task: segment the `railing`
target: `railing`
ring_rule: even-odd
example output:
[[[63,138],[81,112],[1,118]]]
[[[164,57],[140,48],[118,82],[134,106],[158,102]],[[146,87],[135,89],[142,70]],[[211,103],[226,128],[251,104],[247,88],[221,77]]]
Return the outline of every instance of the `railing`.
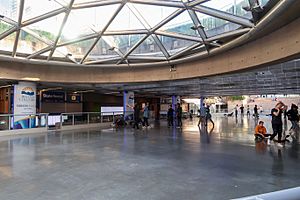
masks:
[[[61,127],[64,126],[88,124],[98,123],[109,122],[115,122],[116,119],[124,116],[124,112],[123,112],[117,111],[119,112],[88,112],[68,113],[62,113],[60,116],[60,125]],[[131,117],[127,117],[133,114],[132,112],[126,112],[127,120],[131,120],[133,118]]]
[[[0,114],[0,130],[11,130],[15,129],[32,128],[48,127],[48,113],[40,113],[38,114],[26,114],[21,115],[7,114]]]
[[[60,128],[64,126],[71,126],[89,124],[93,124],[109,122],[113,123],[119,118],[124,118],[124,112],[116,111],[118,112],[85,112],[63,113],[55,115],[47,113],[29,114],[24,115],[4,114],[0,114],[0,130],[14,130],[18,129],[39,128],[47,128],[51,127]],[[131,121],[133,118],[133,112],[126,112],[125,119],[127,121]]]

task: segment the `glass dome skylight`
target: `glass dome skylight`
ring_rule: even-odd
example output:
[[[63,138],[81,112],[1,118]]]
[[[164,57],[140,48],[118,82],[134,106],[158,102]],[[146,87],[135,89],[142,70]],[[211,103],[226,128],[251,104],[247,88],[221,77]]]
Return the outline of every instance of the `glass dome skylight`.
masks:
[[[133,63],[145,63],[169,61],[201,52],[208,52],[212,49],[220,47],[225,43],[249,31],[254,25],[251,12],[244,8],[249,6],[249,0],[126,0],[16,0],[0,0],[0,54],[34,61],[38,60],[66,62],[81,65],[129,65]],[[262,5],[267,1],[260,1]]]

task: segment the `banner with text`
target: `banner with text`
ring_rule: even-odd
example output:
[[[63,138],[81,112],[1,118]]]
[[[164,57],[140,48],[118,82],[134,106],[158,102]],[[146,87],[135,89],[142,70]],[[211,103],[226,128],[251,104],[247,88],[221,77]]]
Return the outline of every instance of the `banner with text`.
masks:
[[[19,116],[14,116],[14,129],[22,129],[35,127],[36,102],[36,85],[35,83],[27,82],[20,82],[14,86],[14,114],[17,115],[21,115]]]
[[[124,105],[124,115],[125,119],[131,120],[133,119],[134,97],[134,92],[124,92],[124,97],[123,101]]]

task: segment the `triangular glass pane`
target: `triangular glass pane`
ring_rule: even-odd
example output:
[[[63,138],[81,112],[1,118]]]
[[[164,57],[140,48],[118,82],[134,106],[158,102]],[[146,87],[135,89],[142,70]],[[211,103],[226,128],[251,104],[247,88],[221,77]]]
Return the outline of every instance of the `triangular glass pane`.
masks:
[[[15,32],[11,34],[4,38],[5,39],[0,40],[0,50],[9,51],[11,52],[13,49],[14,44],[16,36],[16,32]]]
[[[252,15],[250,11],[246,11],[243,7],[249,7],[249,0],[227,0],[223,1],[217,0],[211,0],[202,4],[201,5],[219,10],[232,14],[250,19],[252,18]]]
[[[158,36],[160,39],[162,43],[170,55],[172,55],[178,52],[183,50],[184,49],[197,43],[196,41],[185,40],[171,37],[163,36]]]
[[[130,30],[142,29],[146,29],[145,28],[137,18],[130,10],[127,6],[124,6],[110,25],[107,30],[110,31]]]
[[[81,12],[78,10],[72,10],[65,25],[62,32],[59,43],[65,42],[74,39],[82,37],[82,36],[94,33],[96,32],[92,30],[92,25],[87,24],[90,23],[85,19],[89,18],[90,20],[89,16],[85,15]]]
[[[108,36],[104,36],[103,38],[107,44],[108,43],[110,46],[118,48],[121,52],[125,54],[128,50],[136,44],[141,38],[145,36],[146,35],[140,34],[136,34],[138,35],[120,35]]]
[[[18,16],[19,10],[20,0],[3,0],[1,1],[0,2],[0,14],[13,20],[16,21],[18,20]]]
[[[40,50],[47,47],[48,45],[45,43],[39,40],[30,34],[22,30],[21,31],[19,37],[18,45],[17,50],[18,53],[24,53],[31,54]]]
[[[12,28],[12,25],[9,24],[2,21],[0,21],[0,34],[1,34],[6,31]]]
[[[119,6],[119,4],[113,4],[115,5],[102,6],[89,8],[79,9],[73,10],[70,15],[66,24],[66,26],[63,31],[63,35],[66,39],[61,39],[64,41],[68,39],[68,37],[74,38],[74,36],[78,36],[83,35],[89,33],[93,30],[97,32],[99,32],[104,28],[111,18]],[[82,33],[80,32],[83,31]]]
[[[55,50],[58,51],[64,54],[65,55],[69,56],[73,58],[78,61],[83,57],[92,45],[96,39],[89,39],[91,40],[87,40],[72,44],[60,47],[59,47]]]
[[[181,34],[189,35],[194,36],[198,36],[198,33],[190,27],[192,27],[194,26],[193,22],[190,17],[188,12],[186,11],[185,11],[179,15],[169,22],[159,29],[159,30]]]
[[[131,54],[131,55],[136,56],[140,55],[149,56],[164,56],[164,55],[161,51],[159,47],[156,43],[152,37],[153,36],[150,36],[140,44]]]
[[[211,37],[217,35],[227,32],[229,32],[237,29],[242,26],[240,25],[217,18],[207,15],[197,12],[196,12],[198,17],[200,21],[202,26],[203,26],[206,33],[207,37]]]
[[[41,0],[25,0],[24,9],[22,20],[23,21],[29,20],[30,19],[41,15],[57,9],[63,7],[57,1]]]
[[[101,38],[93,49],[90,53],[86,60],[84,61],[92,61],[104,59],[115,57],[119,57],[119,55],[115,52],[114,48],[111,47]]]
[[[61,25],[65,14],[63,13],[50,18],[48,18],[46,19],[30,25],[26,27],[28,28],[32,31],[39,35],[42,38],[46,40],[53,41],[51,42],[55,41],[55,40],[57,36]]]
[[[134,4],[135,8],[140,12],[143,17],[151,27],[153,27],[158,24],[164,19],[166,18],[178,9],[179,8],[160,6],[151,5],[139,4]],[[154,15],[155,12],[155,17]],[[145,12],[146,11],[148,12]]]

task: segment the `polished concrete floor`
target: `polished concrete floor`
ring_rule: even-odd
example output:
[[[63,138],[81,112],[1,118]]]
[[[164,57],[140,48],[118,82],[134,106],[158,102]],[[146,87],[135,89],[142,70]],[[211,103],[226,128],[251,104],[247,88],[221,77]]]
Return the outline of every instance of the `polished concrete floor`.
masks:
[[[175,200],[210,200],[228,199],[268,192],[293,187],[300,186],[300,154],[298,141],[288,144],[283,148],[279,148],[275,145],[268,147],[263,143],[256,144],[253,139],[254,120],[250,118],[227,118],[214,116],[215,126],[213,131],[210,123],[207,132],[205,128],[198,128],[196,120],[184,120],[183,129],[167,128],[165,121],[153,124],[154,128],[143,130],[134,130],[130,128],[116,130],[112,129],[102,130],[83,130],[64,132],[54,132],[32,136],[25,136],[18,138],[0,138],[0,199],[11,200],[55,200],[59,199],[68,200],[162,200],[166,199]],[[270,132],[270,119],[266,117],[264,120]]]

